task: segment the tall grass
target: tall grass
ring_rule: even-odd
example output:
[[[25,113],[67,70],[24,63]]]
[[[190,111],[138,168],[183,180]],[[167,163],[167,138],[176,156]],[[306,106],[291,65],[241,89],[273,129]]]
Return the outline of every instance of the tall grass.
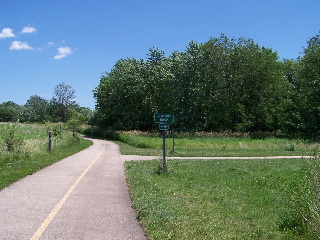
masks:
[[[303,233],[310,229],[319,240],[320,238],[320,163],[319,148],[314,150],[314,157],[307,159],[307,163],[304,172],[305,172],[304,176],[300,181],[299,188],[295,191],[291,201],[291,208],[290,212],[285,215],[281,224],[282,229],[288,229]]]
[[[305,156],[310,154],[320,144],[308,140],[283,138],[277,137],[271,134],[257,134],[235,133],[207,133],[202,132],[198,133],[172,133],[168,134],[167,143],[167,156],[194,157],[200,156],[204,157],[225,156],[279,156],[283,155],[290,156],[296,155]],[[123,154],[152,155],[161,155],[162,143],[162,136],[160,132],[140,132],[136,131],[126,132],[121,131],[117,132],[105,132],[93,129],[86,134],[99,136],[106,139],[117,141],[122,145],[121,150]]]
[[[75,153],[91,145],[92,141],[85,140],[78,137],[73,137],[71,132],[67,131],[63,131],[62,139],[57,136],[54,137],[53,142],[53,150],[50,154],[48,150],[48,125],[26,124],[9,123],[7,124],[0,124],[0,190],[14,182],[43,168],[49,165]],[[8,148],[7,141],[8,137],[13,135],[14,137],[12,141],[14,148]],[[49,128],[56,127],[50,124]],[[7,135],[8,130],[11,134]]]
[[[314,153],[314,158],[310,158],[309,165],[309,181],[308,181],[311,194],[311,199],[310,197],[308,203],[309,215],[305,216],[305,219],[307,219],[309,224],[317,235],[320,240],[320,149],[318,148],[317,148]]]

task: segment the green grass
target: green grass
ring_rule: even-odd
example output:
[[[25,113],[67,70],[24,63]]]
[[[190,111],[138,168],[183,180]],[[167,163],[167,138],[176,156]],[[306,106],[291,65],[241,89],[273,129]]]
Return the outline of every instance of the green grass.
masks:
[[[294,203],[305,176],[306,164],[305,160],[299,159],[284,159],[279,160],[221,160],[199,161],[169,161],[170,173],[159,175],[155,173],[158,161],[126,162],[126,172],[134,207],[138,213],[138,217],[147,234],[150,239],[202,239],[291,239],[316,239],[311,233],[302,230],[295,217]]]
[[[169,173],[158,174],[160,169],[158,161],[126,162],[126,172],[134,207],[138,213],[138,217],[148,235],[149,239],[244,239],[318,239],[320,222],[318,207],[319,191],[319,172],[320,168],[319,157],[315,161],[319,167],[315,167],[312,160],[299,159],[247,160],[228,160],[190,161],[176,160],[168,161]],[[217,156],[308,156],[313,155],[314,150],[319,148],[319,144],[308,140],[279,138],[269,134],[254,135],[250,134],[191,133],[175,135],[175,152],[171,151],[173,139],[169,134],[167,141],[167,156],[188,156],[192,157]],[[116,141],[120,145],[121,153],[127,154],[162,156],[162,137],[157,133],[129,132],[98,132],[101,137]]]
[[[202,134],[186,135],[177,135],[173,141],[172,135],[168,135],[166,147],[168,156],[191,157],[240,156],[296,156],[294,155],[303,156],[310,155],[310,152],[318,146],[319,144],[299,139],[276,138],[271,135],[261,137],[257,137],[252,135],[235,135],[208,134],[200,133]],[[122,154],[129,155],[146,155],[157,156],[162,155],[162,137],[158,134],[150,134],[139,132],[119,132],[112,140],[117,140],[117,142],[121,147]]]
[[[91,141],[80,138],[73,138],[72,133],[64,130],[61,141],[59,137],[54,137],[53,144],[53,149],[52,153],[48,153],[48,139],[46,126],[42,125],[19,124],[16,134],[23,139],[23,144],[17,148],[14,152],[7,151],[4,143],[4,139],[0,139],[0,190],[21,179],[36,172],[41,169],[61,160],[82,150],[92,145]],[[6,128],[5,123],[0,126],[0,134]]]

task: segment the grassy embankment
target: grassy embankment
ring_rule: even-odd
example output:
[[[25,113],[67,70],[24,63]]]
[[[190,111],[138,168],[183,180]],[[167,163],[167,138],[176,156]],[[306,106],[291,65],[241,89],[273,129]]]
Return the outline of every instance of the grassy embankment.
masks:
[[[175,160],[169,161],[170,172],[166,174],[157,174],[158,161],[126,162],[126,172],[134,207],[138,213],[138,218],[148,234],[149,239],[275,239],[317,239],[316,233],[312,232],[312,225],[317,230],[317,213],[312,213],[312,206],[318,204],[312,191],[317,182],[311,179],[316,175],[310,175],[309,160],[303,159],[276,159],[272,160],[227,160],[191,161]],[[176,138],[175,152],[169,155],[182,156],[265,156],[288,155],[311,155],[318,144],[296,139],[280,139],[269,137],[262,139],[249,136],[216,136],[203,134],[194,136],[185,136]],[[161,155],[161,137],[139,133],[119,133],[116,137],[120,142],[122,154]],[[168,153],[171,145],[169,138],[168,143]]]
[[[59,161],[64,158],[74,154],[90,146],[93,142],[77,137],[73,137],[71,132],[63,130],[61,140],[59,136],[54,136],[53,143],[52,154],[48,150],[48,130],[55,130],[52,132],[57,133],[58,125],[52,124],[41,125],[21,124],[0,124],[0,190],[6,187],[20,179],[52,164]]]

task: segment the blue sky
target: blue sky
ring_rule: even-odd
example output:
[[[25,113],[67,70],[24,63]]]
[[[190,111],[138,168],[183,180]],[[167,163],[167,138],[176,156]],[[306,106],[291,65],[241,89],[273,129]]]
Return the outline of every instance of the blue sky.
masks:
[[[76,92],[76,99],[80,106],[94,108],[95,104],[92,91],[98,86],[102,73],[110,71],[119,59],[132,57],[138,59],[145,58],[149,48],[157,47],[165,51],[168,56],[173,50],[184,51],[189,42],[193,40],[200,43],[208,41],[212,37],[219,37],[223,33],[230,38],[246,37],[252,39],[261,46],[271,48],[279,53],[280,59],[284,58],[293,59],[297,58],[307,44],[309,38],[319,34],[320,26],[320,0],[174,0],[42,0],[0,0],[0,103],[7,101],[12,101],[23,106],[32,95],[37,95],[49,100],[53,95],[53,90],[55,86],[62,82],[74,88]]]

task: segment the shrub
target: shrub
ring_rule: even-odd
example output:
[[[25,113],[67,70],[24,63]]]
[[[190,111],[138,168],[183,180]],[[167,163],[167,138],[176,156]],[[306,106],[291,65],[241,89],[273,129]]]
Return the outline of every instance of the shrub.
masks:
[[[9,123],[11,124],[7,124],[3,129],[4,143],[7,151],[11,152],[15,152],[16,151],[23,145],[24,141],[22,135],[17,132],[18,128],[19,128],[17,123]]]

